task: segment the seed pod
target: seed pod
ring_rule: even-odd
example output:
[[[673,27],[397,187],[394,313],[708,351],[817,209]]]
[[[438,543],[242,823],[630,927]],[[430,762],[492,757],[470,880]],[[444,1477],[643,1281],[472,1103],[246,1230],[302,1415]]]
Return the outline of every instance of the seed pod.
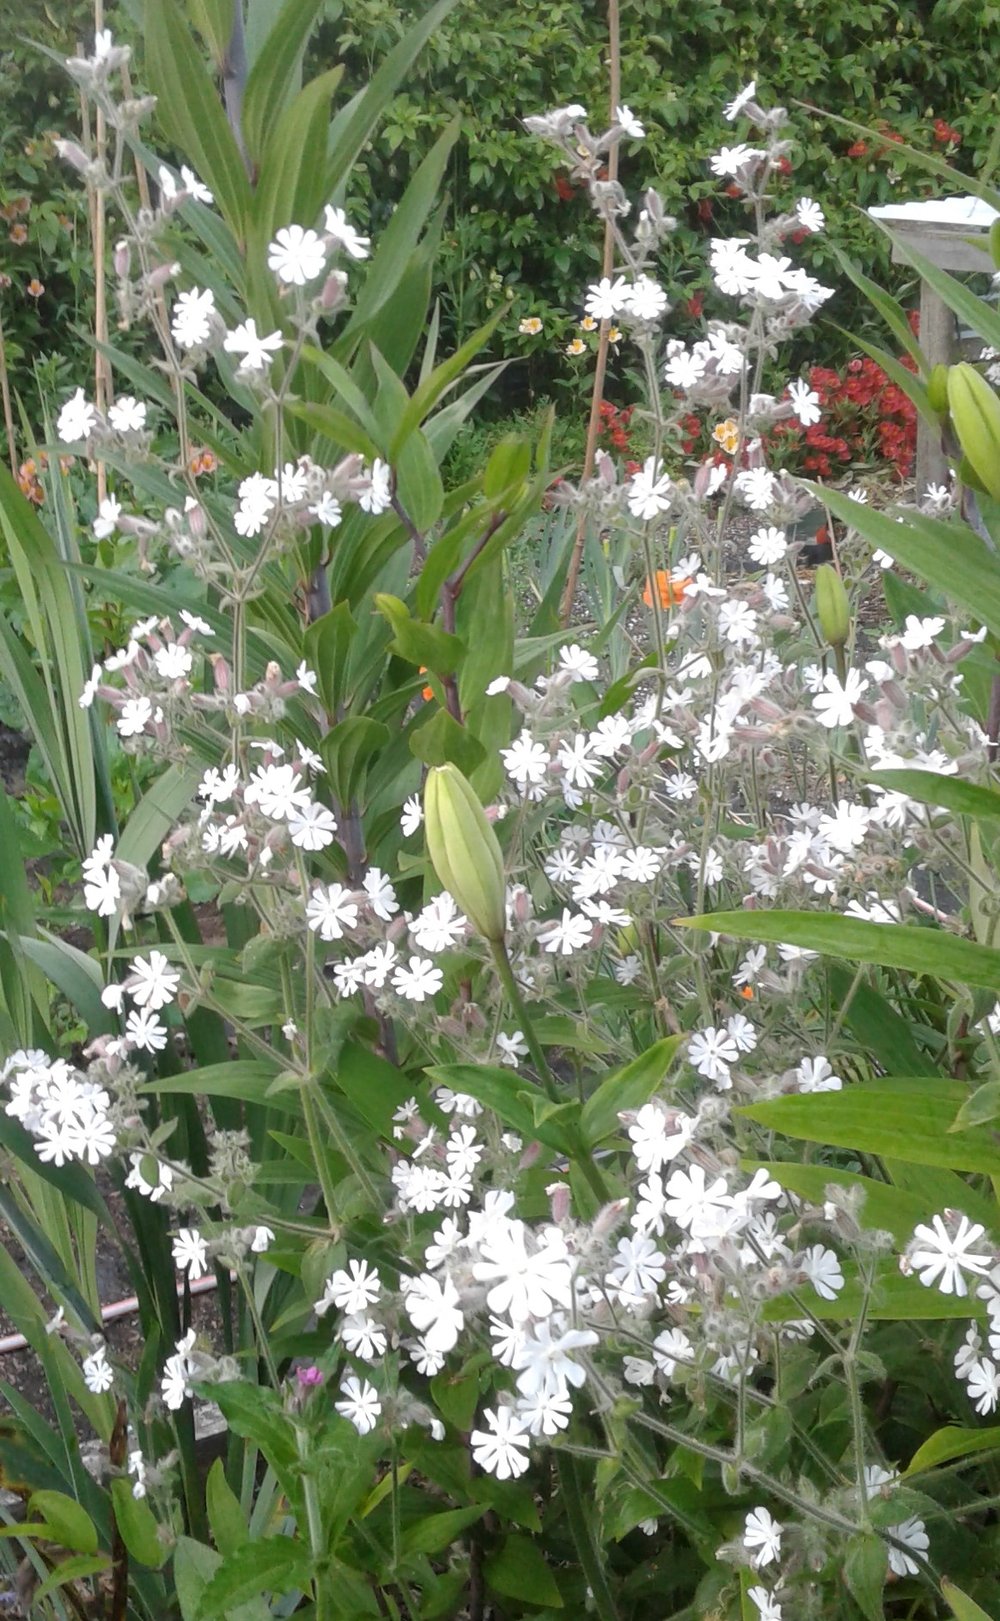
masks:
[[[948,410],[948,376],[949,368],[945,365],[940,363],[933,366],[927,385],[928,402],[933,410],[940,415],[944,416]]]
[[[969,363],[960,363],[950,368],[948,378],[948,398],[951,417],[961,448],[977,478],[994,499],[1000,499],[1000,398],[986,380]]]
[[[503,939],[506,927],[505,888],[502,853],[495,833],[473,788],[455,765],[448,763],[428,771],[424,797],[426,842],[436,875],[481,935],[495,944]]]
[[[847,642],[850,631],[850,608],[847,594],[840,575],[831,564],[821,564],[816,572],[815,583],[816,610],[822,632],[828,644],[832,647],[842,646]]]

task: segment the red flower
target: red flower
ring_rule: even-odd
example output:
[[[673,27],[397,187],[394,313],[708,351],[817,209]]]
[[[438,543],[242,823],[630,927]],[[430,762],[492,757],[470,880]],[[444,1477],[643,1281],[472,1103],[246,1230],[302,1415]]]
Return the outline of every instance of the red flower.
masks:
[[[566,176],[560,174],[554,177],[554,189],[558,198],[562,201],[567,201],[572,200],[575,195],[575,188]]]
[[[713,202],[711,198],[705,197],[700,199],[697,205],[697,213],[700,221],[707,223],[711,221],[713,213]]]
[[[702,314],[704,306],[704,291],[698,290],[686,301],[683,307],[686,314],[693,319],[699,318]]]
[[[847,157],[858,158],[866,157],[868,151],[867,144],[863,141],[858,140],[849,147],[847,153]]]

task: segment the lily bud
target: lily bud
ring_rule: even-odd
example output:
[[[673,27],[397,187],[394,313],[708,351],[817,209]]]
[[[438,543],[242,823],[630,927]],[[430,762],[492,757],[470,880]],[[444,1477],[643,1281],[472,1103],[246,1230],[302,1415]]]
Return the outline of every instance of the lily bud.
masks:
[[[948,393],[948,378],[949,368],[940,362],[933,367],[927,385],[928,402],[936,413],[943,416],[947,413],[949,404]]]
[[[831,647],[841,647],[847,642],[850,631],[850,608],[847,594],[840,575],[831,564],[821,564],[817,570],[815,580],[815,594],[817,615],[825,639]]]
[[[969,363],[959,363],[950,368],[948,376],[948,400],[952,421],[964,455],[977,478],[994,499],[1000,499],[1000,399],[987,381]]]
[[[503,940],[506,928],[505,887],[502,852],[483,807],[468,781],[454,764],[448,763],[428,771],[424,797],[426,842],[436,875],[480,934],[495,944]]]

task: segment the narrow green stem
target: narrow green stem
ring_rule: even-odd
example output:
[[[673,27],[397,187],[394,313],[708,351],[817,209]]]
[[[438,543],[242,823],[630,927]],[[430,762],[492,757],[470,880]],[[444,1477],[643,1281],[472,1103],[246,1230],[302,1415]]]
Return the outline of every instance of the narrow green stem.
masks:
[[[569,1529],[600,1621],[618,1621],[618,1612],[607,1578],[601,1552],[593,1537],[587,1513],[585,1496],[580,1477],[580,1467],[577,1458],[567,1451],[558,1455],[557,1470]]]
[[[540,1042],[537,1037],[525,1000],[517,983],[504,940],[491,943],[491,949],[498,973],[513,1012],[520,1024],[532,1061],[542,1085],[550,1098],[555,1102],[558,1098],[556,1083]]]
[[[311,1077],[303,1084],[301,1094],[306,1128],[326,1209],[327,1222],[332,1224],[335,1208],[335,1189],[330,1177],[325,1146],[320,1133],[315,1093],[319,1083]]]

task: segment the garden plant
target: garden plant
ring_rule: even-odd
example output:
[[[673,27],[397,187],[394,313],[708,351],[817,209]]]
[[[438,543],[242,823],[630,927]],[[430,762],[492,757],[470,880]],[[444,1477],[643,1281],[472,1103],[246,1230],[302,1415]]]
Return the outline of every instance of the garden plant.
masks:
[[[237,78],[228,8],[199,6],[200,44],[175,0],[147,6],[141,64],[106,29],[65,68],[108,134],[105,149],[61,138],[58,156],[106,205],[117,328],[98,344],[114,386],[98,403],[89,371],[46,407],[35,460],[41,503],[0,469],[0,519],[21,606],[0,619],[0,667],[56,803],[70,903],[22,869],[17,815],[0,808],[1,1307],[45,1375],[41,1402],[0,1376],[0,1591],[13,1614],[239,1621],[592,1616],[608,1621],[999,1617],[1000,1381],[1000,946],[996,945],[1000,719],[1000,399],[980,365],[929,369],[903,308],[842,254],[842,268],[890,331],[853,369],[823,365],[825,200],[788,189],[796,119],[753,81],[731,87],[702,136],[701,162],[732,194],[740,225],[706,244],[712,312],[676,320],[661,273],[678,237],[669,188],[631,182],[646,131],[631,108],[523,107],[518,138],[587,196],[611,260],[579,293],[579,318],[620,347],[633,397],[605,410],[592,476],[574,481],[554,456],[551,416],[453,477],[448,456],[504,367],[482,359],[500,316],[452,346],[431,291],[455,121],[438,136],[387,219],[358,213],[355,173],[371,134],[454,1],[437,0],[349,98],[336,68],[301,76],[316,5],[287,0]],[[905,441],[881,442],[897,471],[879,499],[837,482],[842,439],[857,470],[871,450],[873,400],[908,436],[918,415],[940,432],[956,469],[950,486],[910,492]],[[103,1316],[98,1257],[110,1244],[131,1278],[140,1338],[122,1347]],[[971,289],[913,255],[913,266],[996,355],[1000,316]],[[834,561],[803,568],[802,535],[821,509]],[[790,471],[790,441],[828,461]],[[580,536],[578,590],[560,615]],[[786,352],[815,358],[778,380]]]

